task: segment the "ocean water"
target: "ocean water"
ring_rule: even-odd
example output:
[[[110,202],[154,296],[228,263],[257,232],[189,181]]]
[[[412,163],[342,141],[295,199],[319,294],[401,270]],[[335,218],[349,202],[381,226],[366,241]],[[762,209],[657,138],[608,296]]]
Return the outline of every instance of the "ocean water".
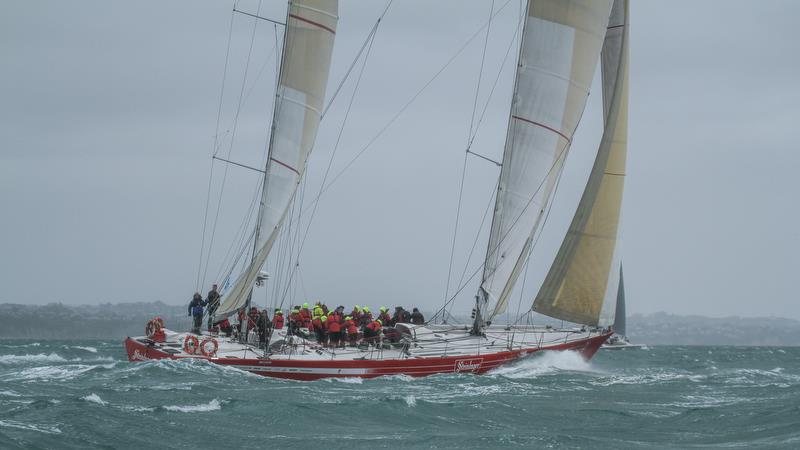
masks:
[[[0,341],[0,448],[348,448],[584,448],[601,449],[654,448],[800,448],[800,348],[732,347],[652,347],[640,350],[602,351],[588,364],[572,353],[542,353],[483,376],[452,374],[422,378],[392,377],[369,380],[350,379],[301,382],[274,380],[202,362],[174,361],[128,363],[120,341]]]

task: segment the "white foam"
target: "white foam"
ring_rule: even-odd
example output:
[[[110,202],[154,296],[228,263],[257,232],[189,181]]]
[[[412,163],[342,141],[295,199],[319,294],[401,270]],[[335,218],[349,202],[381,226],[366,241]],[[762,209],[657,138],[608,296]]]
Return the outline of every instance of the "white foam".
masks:
[[[47,434],[60,434],[61,430],[55,426],[51,426],[28,424],[20,422],[8,420],[0,420],[0,427],[4,427],[20,429],[24,430],[35,431]]]
[[[181,412],[207,412],[219,410],[221,409],[222,404],[218,399],[214,399],[209,402],[205,404],[182,406],[172,405],[163,407],[166,411]]]
[[[409,396],[405,396],[404,399],[408,407],[415,407],[417,403],[416,399],[414,395],[407,395]]]
[[[536,355],[522,360],[513,364],[493,369],[490,374],[514,379],[523,378],[532,378],[564,371],[583,372],[593,372],[595,371],[589,362],[585,361],[583,357],[577,352],[569,351],[543,351],[541,355]]]
[[[21,397],[21,395],[15,392],[10,390],[5,390],[7,391],[0,391],[0,396],[13,397]]]
[[[92,353],[97,353],[98,351],[95,347],[87,346],[74,346],[71,348],[83,350]]]
[[[349,384],[360,384],[364,383],[362,378],[354,377],[333,377],[331,378],[327,378],[323,379],[326,381],[333,382],[333,381],[338,382]]]
[[[10,355],[0,355],[0,364],[12,364],[36,362],[67,362],[67,360],[56,353],[45,354],[40,354]]]
[[[98,404],[102,406],[106,406],[109,403],[105,401],[100,398],[97,394],[93,393],[87,396],[83,397],[82,396],[82,400]]]
[[[66,366],[43,366],[30,368],[19,372],[14,379],[21,380],[28,382],[40,380],[66,380],[75,378],[81,374],[101,366],[83,365],[68,365]],[[113,367],[113,364],[108,367]]]

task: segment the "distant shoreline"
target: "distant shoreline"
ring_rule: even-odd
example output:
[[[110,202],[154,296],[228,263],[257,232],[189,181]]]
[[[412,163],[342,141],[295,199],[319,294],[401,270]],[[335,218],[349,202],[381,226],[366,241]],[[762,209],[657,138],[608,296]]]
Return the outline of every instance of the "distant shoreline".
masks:
[[[180,331],[191,328],[185,305],[169,305],[162,302],[127,303],[71,306],[59,303],[43,305],[25,305],[10,303],[0,303],[0,317],[4,318],[4,323],[0,330],[0,340],[121,340],[128,336],[143,335],[146,321],[158,315],[164,319],[168,328]],[[800,347],[800,321],[781,318],[743,318],[739,317],[713,318],[698,316],[683,316],[663,313],[645,315],[635,314],[628,317],[628,335],[634,343],[656,346],[715,346],[738,347]],[[560,322],[542,317],[543,323],[550,323],[557,326]],[[497,323],[506,323],[503,318]],[[429,317],[430,312],[422,311]]]

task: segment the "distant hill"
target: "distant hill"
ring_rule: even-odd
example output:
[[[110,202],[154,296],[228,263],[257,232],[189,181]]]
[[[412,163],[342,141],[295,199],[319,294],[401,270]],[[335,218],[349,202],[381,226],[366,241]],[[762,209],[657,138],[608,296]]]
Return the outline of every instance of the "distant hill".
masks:
[[[191,327],[186,306],[170,305],[160,302],[127,303],[71,306],[58,303],[43,305],[28,305],[0,303],[0,316],[3,320],[0,329],[0,339],[121,339],[127,336],[141,335],[148,320],[156,316],[163,317],[168,328],[176,330],[187,330]],[[800,321],[781,318],[744,318],[738,317],[712,318],[700,316],[683,316],[664,313],[657,313],[647,315],[635,314],[628,317],[628,331],[632,342],[653,345],[727,345],[750,346],[800,346]],[[558,325],[558,320],[549,322]]]

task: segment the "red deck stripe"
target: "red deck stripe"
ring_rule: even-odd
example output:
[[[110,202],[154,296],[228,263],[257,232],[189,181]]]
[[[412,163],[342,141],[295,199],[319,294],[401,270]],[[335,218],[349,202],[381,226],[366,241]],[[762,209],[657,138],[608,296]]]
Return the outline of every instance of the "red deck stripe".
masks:
[[[302,175],[299,173],[299,171],[285,163],[274,158],[270,157],[270,160],[275,162],[288,169],[292,171],[298,175],[298,176]]]
[[[566,135],[560,131],[538,122],[533,121],[525,118],[514,115],[512,115],[512,118],[520,120],[549,130],[559,135],[571,143],[571,138]]]
[[[289,14],[289,17],[293,18],[306,23],[313,25],[330,32],[331,33],[335,35],[336,34],[335,30],[326,26],[322,24],[305,18],[294,14]]]

